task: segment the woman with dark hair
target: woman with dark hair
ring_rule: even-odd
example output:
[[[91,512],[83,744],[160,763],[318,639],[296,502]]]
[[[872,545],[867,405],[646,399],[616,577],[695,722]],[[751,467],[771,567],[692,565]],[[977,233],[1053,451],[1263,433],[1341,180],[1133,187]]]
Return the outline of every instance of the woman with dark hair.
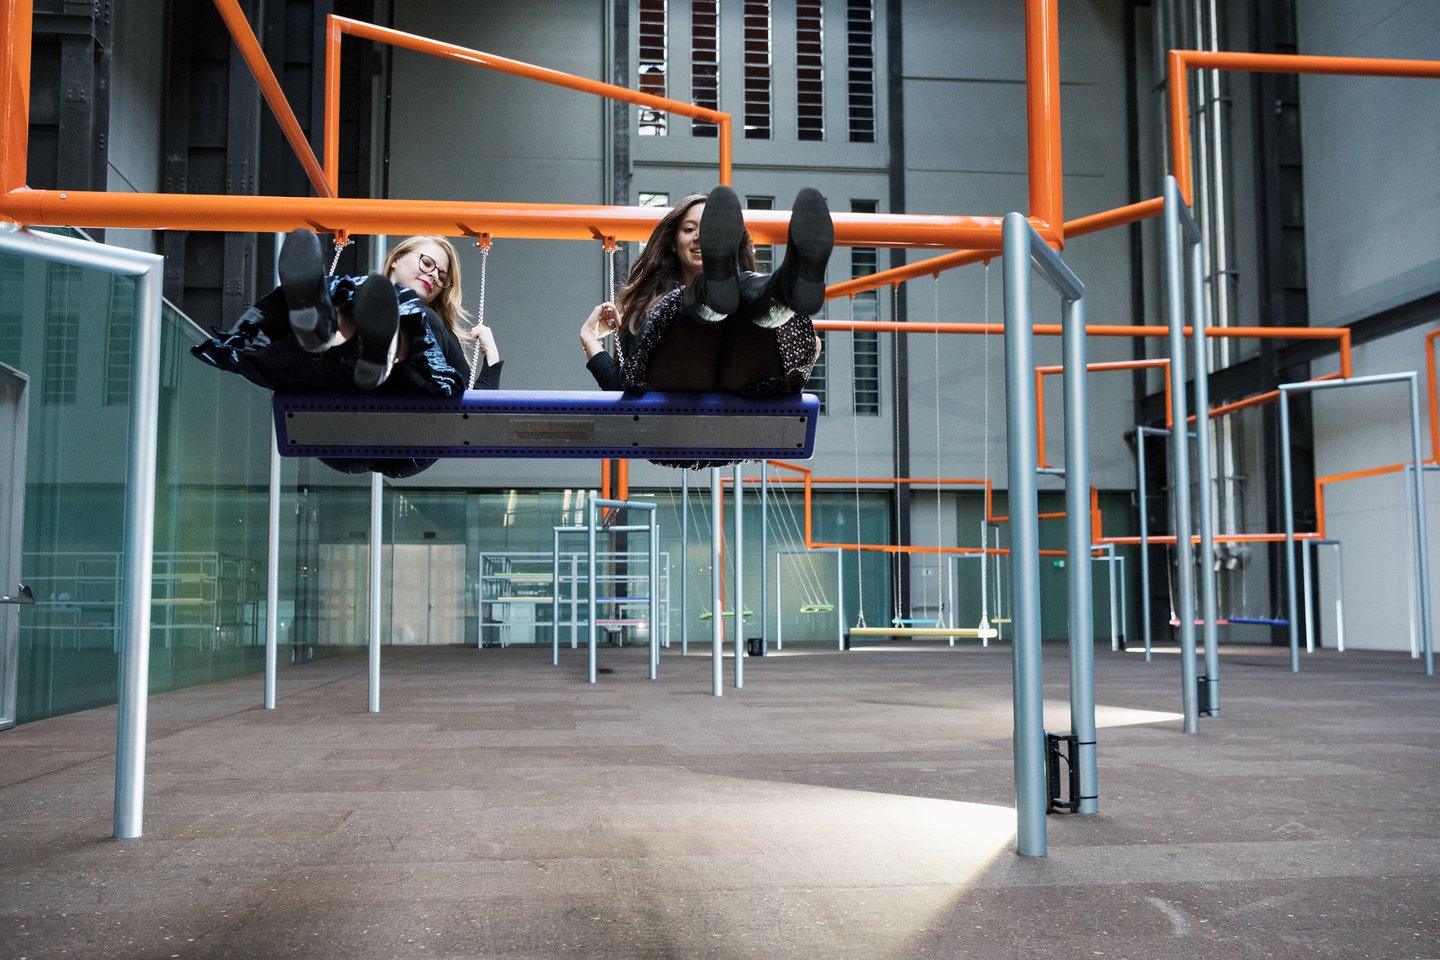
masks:
[[[800,191],[793,206],[785,257],[780,268],[772,274],[757,273],[752,243],[734,190],[720,185],[707,196],[696,194],[683,198],[657,225],[634,265],[616,304],[598,304],[582,326],[580,337],[590,371],[601,388],[770,395],[800,392],[818,357],[819,342],[809,317],[824,304],[824,271],[834,243],[833,225],[823,197],[810,187]],[[614,333],[619,341],[619,360],[606,353],[602,339]]]
[[[193,354],[205,362],[278,392],[342,393],[374,389],[431,396],[460,396],[470,384],[472,372],[461,337],[475,343],[483,359],[472,384],[477,389],[498,389],[502,364],[492,331],[482,323],[464,331],[468,316],[462,306],[459,262],[450,240],[436,236],[410,237],[390,251],[379,274],[327,277],[317,236],[307,229],[288,234],[279,257],[280,286],[259,299],[231,328],[191,348]],[[323,462],[345,473],[379,472],[391,477],[412,476],[432,464],[434,460],[321,458]]]

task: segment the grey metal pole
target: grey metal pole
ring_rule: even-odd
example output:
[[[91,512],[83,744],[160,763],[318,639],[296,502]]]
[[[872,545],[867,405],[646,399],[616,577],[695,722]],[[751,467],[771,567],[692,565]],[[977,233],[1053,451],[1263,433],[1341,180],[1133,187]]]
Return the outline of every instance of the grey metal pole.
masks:
[[[1036,407],[1030,279],[1030,227],[1019,213],[1007,214],[1003,223],[1005,352],[1008,473],[1012,535],[1012,574],[1014,600],[1013,651],[1014,770],[1017,808],[1017,852],[1023,856],[1046,856],[1046,813],[1047,799],[1039,591],[1038,514],[1034,428]]]
[[[1337,644],[1337,652],[1345,652],[1344,635],[1343,604],[1344,589],[1343,578],[1342,548],[1339,539],[1332,542],[1334,548],[1336,569],[1335,579],[1336,579],[1335,613]]]
[[[128,430],[121,608],[124,612],[118,662],[116,760],[113,818],[113,838],[132,839],[142,835],[143,815],[154,538],[154,512],[159,409],[159,373],[162,333],[162,286],[164,259],[160,256],[48,233],[34,233],[11,224],[0,224],[0,250],[29,258],[74,265],[135,279],[135,322],[132,337],[131,376],[131,405]]]
[[[1298,610],[1296,595],[1296,579],[1294,555],[1295,542],[1293,512],[1293,492],[1291,474],[1289,407],[1289,393],[1282,384],[1280,389],[1281,467],[1285,564],[1286,568],[1287,626],[1292,672],[1299,672]]]
[[[1427,676],[1434,676],[1431,612],[1431,584],[1429,572],[1428,532],[1423,481],[1424,474],[1420,433],[1420,408],[1418,390],[1418,379],[1412,372],[1409,383],[1411,414],[1412,454],[1414,467],[1412,480],[1415,509],[1415,536],[1418,548],[1419,613]]]
[[[1311,549],[1312,541],[1307,541],[1300,542],[1300,550],[1302,561],[1302,592],[1304,611],[1304,618],[1306,637],[1306,653],[1314,652],[1313,591],[1312,584]]]
[[[760,504],[761,508],[760,553],[761,590],[760,633],[762,649],[768,644],[769,628],[769,590],[768,567],[765,561],[768,555],[768,493],[766,461],[762,458],[759,462],[760,472]]]
[[[587,681],[592,684],[597,683],[597,611],[596,594],[597,590],[596,555],[596,521],[598,509],[596,505],[596,497],[592,494],[587,515],[587,573],[588,657]]]
[[[1137,486],[1138,506],[1141,591],[1141,623],[1146,663],[1152,661],[1152,645],[1150,595],[1150,571],[1148,535],[1148,502],[1145,472],[1145,438],[1148,428],[1137,425],[1136,433],[1137,449]]]
[[[689,490],[688,479],[690,471],[685,469],[681,471],[681,497],[680,576],[680,612],[682,657],[688,655],[688,572]]]
[[[159,372],[162,332],[161,314],[163,257],[136,253],[124,258],[128,273],[136,276],[136,322],[133,335],[131,416],[129,426],[124,537],[124,606],[126,627],[119,668],[114,834],[115,839],[137,838],[142,834],[148,690],[159,406]]]
[[[1281,401],[1282,481],[1286,527],[1288,605],[1292,653],[1292,669],[1298,671],[1298,649],[1296,615],[1296,595],[1293,553],[1293,492],[1290,474],[1288,393],[1309,392],[1346,387],[1403,381],[1408,383],[1410,404],[1412,457],[1414,464],[1421,464],[1420,411],[1417,373],[1410,372],[1357,377],[1341,380],[1313,381],[1279,385]],[[1433,675],[1433,656],[1430,619],[1429,560],[1423,487],[1423,471],[1415,470],[1409,491],[1416,508],[1412,533],[1415,540],[1415,561],[1420,587],[1417,602],[1427,675]]]
[[[720,469],[713,466],[710,470],[710,491],[713,522],[711,526],[711,613],[712,696],[723,696],[723,651],[722,564],[720,511],[723,504],[723,496]]]
[[[1113,652],[1118,652],[1120,645],[1116,561],[1115,544],[1106,544],[1104,561],[1107,569],[1107,583],[1109,610],[1111,648]]]
[[[558,527],[552,527],[552,585],[554,618],[554,625],[552,629],[552,665],[558,665],[560,640],[561,578],[561,562],[559,546],[560,534]],[[483,620],[480,632],[480,637],[477,641],[477,650],[483,640]]]
[[[776,550],[775,559],[775,571],[776,613],[776,651],[783,650],[783,580],[781,574],[781,555],[787,551],[781,550]],[[762,558],[762,566],[764,562]]]
[[[1089,509],[1090,484],[1089,480],[1086,333],[1084,296],[1062,302],[1062,326],[1064,377],[1065,482],[1067,521],[1070,626],[1069,635],[1070,666],[1071,732],[1076,737],[1079,780],[1079,813],[1098,813],[1096,722],[1094,696],[1093,567],[1090,558],[1091,536]],[[1112,564],[1110,580],[1113,594],[1114,573]]]
[[[1197,232],[1190,247],[1190,285],[1196,418],[1196,465],[1199,478],[1197,493],[1200,535],[1200,577],[1204,651],[1206,668],[1205,699],[1206,710],[1212,717],[1219,714],[1220,688],[1219,683],[1217,582],[1212,501],[1212,459],[1208,385],[1209,367],[1201,244]],[[1180,216],[1188,220],[1188,213],[1181,207]],[[1183,382],[1175,389],[1183,389]]]
[[[383,537],[383,483],[381,474],[371,472],[371,537],[369,563],[369,689],[368,712],[380,713],[381,608],[381,577]]]
[[[264,706],[268,710],[276,709],[277,680],[278,632],[281,471],[277,433],[272,419],[268,500],[268,531],[266,597]]]
[[[1165,183],[1165,235],[1168,336],[1172,381],[1172,499],[1175,523],[1181,652],[1183,730],[1187,733],[1198,733],[1197,675],[1195,657],[1195,631],[1194,566],[1191,539],[1189,450],[1185,440],[1188,418],[1185,388],[1184,279],[1181,263],[1182,229],[1180,210],[1183,203],[1174,176],[1167,176]]]
[[[660,655],[660,638],[661,632],[659,595],[660,587],[659,565],[661,558],[659,539],[658,510],[652,510],[648,512],[649,526],[649,546],[650,550],[649,567],[650,592],[649,611],[650,654],[649,679],[654,680],[658,678],[658,670]]]
[[[733,683],[736,690],[744,687],[743,665],[745,657],[746,631],[744,620],[744,590],[743,586],[744,560],[743,485],[742,465],[738,463],[732,467],[732,480],[734,488],[734,549],[736,573],[734,594],[735,611],[733,619],[735,657]]]

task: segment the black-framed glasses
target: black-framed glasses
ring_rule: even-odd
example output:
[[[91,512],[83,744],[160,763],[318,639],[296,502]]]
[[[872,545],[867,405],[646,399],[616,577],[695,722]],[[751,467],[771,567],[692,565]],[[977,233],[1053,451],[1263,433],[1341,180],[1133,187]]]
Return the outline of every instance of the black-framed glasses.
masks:
[[[422,253],[418,253],[419,263],[422,271],[433,274],[441,287],[449,286],[450,274],[439,269],[438,265],[434,259],[426,254]]]

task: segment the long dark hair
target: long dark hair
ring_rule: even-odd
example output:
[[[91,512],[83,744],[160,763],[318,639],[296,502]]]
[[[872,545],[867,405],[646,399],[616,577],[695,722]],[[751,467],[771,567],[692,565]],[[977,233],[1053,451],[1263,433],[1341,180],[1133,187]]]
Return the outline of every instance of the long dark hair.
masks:
[[[691,207],[708,199],[705,194],[690,194],[681,199],[658,223],[646,244],[632,266],[627,280],[619,295],[617,307],[629,332],[637,335],[654,301],[684,283],[684,271],[675,250],[675,242],[680,227]],[[748,230],[744,233],[739,254],[740,269],[754,271],[756,266],[752,241]]]

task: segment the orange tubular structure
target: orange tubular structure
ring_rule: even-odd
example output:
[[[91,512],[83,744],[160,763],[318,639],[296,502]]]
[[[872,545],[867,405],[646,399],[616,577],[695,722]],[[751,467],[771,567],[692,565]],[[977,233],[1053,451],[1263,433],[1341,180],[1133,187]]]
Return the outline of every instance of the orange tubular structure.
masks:
[[[1046,228],[1037,230],[1052,246],[1063,247],[1064,237],[1061,144],[1058,3],[1047,0],[1025,0],[1025,24],[1029,191],[1030,216],[1044,224]]]
[[[33,0],[8,0],[0,9],[0,190],[7,194],[25,188],[28,138],[33,9]]]
[[[237,0],[214,0],[214,4],[221,16],[236,46],[259,86],[265,99],[318,195],[334,198],[337,194],[334,176],[327,178],[280,86]]]
[[[1171,371],[1171,362],[1169,358],[1151,358],[1138,360],[1112,361],[1102,361],[1087,363],[1086,370],[1092,372],[1157,368],[1163,368],[1166,418],[1165,424],[1168,429],[1172,426],[1170,403],[1172,386]],[[1043,468],[1048,466],[1045,453],[1044,392],[1044,376],[1062,374],[1065,370],[1061,365],[1040,366],[1035,369],[1038,467]]]
[[[1428,378],[1428,402],[1431,442],[1431,462],[1440,462],[1440,390],[1437,390],[1437,372],[1435,344],[1436,337],[1440,335],[1440,327],[1427,333],[1425,337],[1426,359]]]
[[[1168,87],[1172,169],[1185,202],[1192,203],[1191,145],[1189,117],[1188,70],[1193,68],[1272,73],[1322,74],[1440,79],[1440,61],[1197,51],[1171,50],[1168,57],[1169,73]]]

